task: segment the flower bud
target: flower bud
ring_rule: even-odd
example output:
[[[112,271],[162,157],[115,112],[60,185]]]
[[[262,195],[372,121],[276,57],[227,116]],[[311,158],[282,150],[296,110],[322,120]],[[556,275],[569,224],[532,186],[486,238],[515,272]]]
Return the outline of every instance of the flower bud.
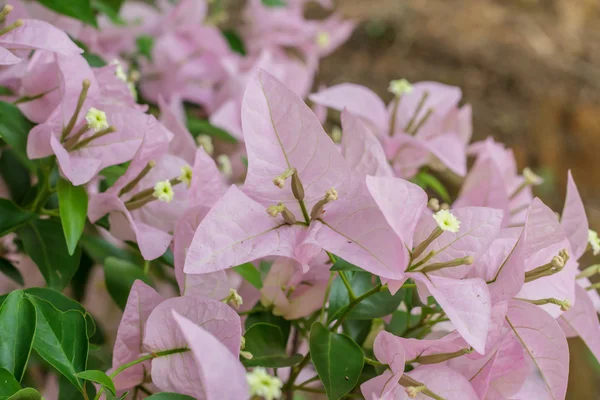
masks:
[[[413,398],[413,399],[417,397],[417,395],[427,389],[427,387],[425,386],[409,386],[405,388],[405,390],[409,398]]]
[[[594,257],[595,256],[600,254],[600,239],[598,234],[596,231],[589,229],[588,232],[588,241],[591,248],[593,252]]]
[[[314,205],[311,211],[310,216],[311,219],[318,219],[322,215],[325,205],[329,203],[338,199],[338,193],[336,189],[332,187],[326,191],[325,196]]]
[[[223,301],[224,303],[228,303],[232,305],[236,308],[239,308],[242,304],[243,306],[243,300],[242,298],[235,289],[231,288],[230,287],[229,294]],[[245,338],[243,342],[243,343],[245,347]]]
[[[294,168],[288,168],[281,174],[273,179],[273,184],[281,189],[282,187],[283,189],[286,179],[290,177],[294,174],[295,170]]]
[[[294,169],[294,171],[291,178],[292,178],[291,183],[292,192],[294,196],[297,200],[301,201],[304,199],[305,195],[303,186],[300,180],[298,175],[297,170]]]
[[[439,211],[440,209],[440,203],[438,199],[436,198],[431,198],[428,202],[428,208],[435,212]]]

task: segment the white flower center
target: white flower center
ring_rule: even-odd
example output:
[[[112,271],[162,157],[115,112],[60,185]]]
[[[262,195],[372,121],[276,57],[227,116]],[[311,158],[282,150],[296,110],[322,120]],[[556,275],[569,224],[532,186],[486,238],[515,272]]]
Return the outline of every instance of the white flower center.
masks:
[[[458,233],[460,226],[460,222],[450,211],[446,210],[441,210],[436,213],[433,216],[439,227],[442,231],[446,231],[454,233]]]

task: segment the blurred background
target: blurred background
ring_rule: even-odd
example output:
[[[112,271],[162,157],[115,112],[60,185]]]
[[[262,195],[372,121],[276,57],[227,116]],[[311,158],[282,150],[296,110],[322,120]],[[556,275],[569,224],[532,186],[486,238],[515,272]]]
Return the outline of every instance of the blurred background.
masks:
[[[520,167],[530,166],[545,178],[545,184],[538,188],[538,195],[556,210],[561,210],[564,201],[567,170],[571,169],[586,204],[591,228],[600,229],[600,0],[337,0],[336,8],[344,16],[361,22],[350,40],[334,53],[322,61],[317,84],[331,85],[343,82],[354,82],[367,86],[387,100],[392,100],[386,89],[390,80],[404,77],[411,81],[434,80],[461,87],[464,94],[463,99],[473,105],[474,140],[481,140],[490,135],[514,149]],[[600,367],[578,338],[570,341],[572,355],[568,399],[600,399]],[[317,16],[322,10],[316,5],[307,11]]]

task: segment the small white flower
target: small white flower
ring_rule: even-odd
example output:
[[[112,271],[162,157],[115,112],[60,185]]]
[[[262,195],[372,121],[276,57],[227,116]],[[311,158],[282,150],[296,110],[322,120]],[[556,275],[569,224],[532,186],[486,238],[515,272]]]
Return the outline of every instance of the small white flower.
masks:
[[[212,137],[208,135],[199,135],[196,139],[197,144],[201,147],[203,147],[206,153],[210,155],[214,154],[214,147],[212,139]]]
[[[230,160],[228,156],[224,154],[220,155],[216,158],[216,159],[219,169],[224,176],[229,177],[232,175],[232,165]]]
[[[85,117],[88,126],[96,132],[99,132],[103,130],[108,128],[109,126],[107,119],[106,113],[93,107],[91,107],[88,111]]]
[[[228,298],[228,302],[230,303],[237,308],[239,308],[242,304],[243,306],[243,299],[235,289],[231,288],[230,289]],[[245,341],[244,339],[244,343],[245,345]]]
[[[173,200],[174,196],[174,192],[172,188],[171,184],[169,180],[163,180],[165,181],[160,181],[155,184],[154,189],[153,196],[160,201],[164,202],[169,203]]]
[[[330,202],[338,199],[338,193],[336,189],[332,187],[332,188],[326,191],[325,201]]]
[[[390,92],[396,96],[400,96],[404,94],[409,94],[412,92],[413,88],[409,81],[405,79],[401,79],[397,80],[394,80],[390,81],[388,89],[389,93]]]
[[[592,248],[593,254],[593,255],[597,255],[600,254],[600,239],[598,234],[596,231],[589,229],[588,232],[588,241]]]
[[[524,177],[525,181],[527,184],[536,186],[541,184],[543,183],[543,179],[532,171],[530,168],[524,168],[522,175]]]
[[[250,396],[256,396],[264,398],[266,400],[273,400],[281,398],[282,394],[281,390],[283,383],[279,378],[269,375],[266,369],[261,367],[256,367],[245,375],[250,388]]]
[[[187,186],[189,188],[191,184],[192,176],[193,173],[191,167],[187,165],[186,165],[181,168],[181,173],[178,178],[179,181],[184,182]]]
[[[454,233],[458,233],[460,226],[460,222],[450,211],[446,210],[441,210],[436,213],[433,216],[439,227],[442,231],[446,231]]]
[[[330,46],[331,40],[330,34],[326,31],[322,31],[316,34],[315,40],[316,44],[322,49],[326,49]]]

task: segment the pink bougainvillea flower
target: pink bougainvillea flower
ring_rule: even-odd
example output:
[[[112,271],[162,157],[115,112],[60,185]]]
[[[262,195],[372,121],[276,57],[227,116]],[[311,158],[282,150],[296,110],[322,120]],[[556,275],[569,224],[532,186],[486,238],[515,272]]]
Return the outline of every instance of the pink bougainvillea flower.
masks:
[[[152,382],[163,391],[170,391],[189,395],[199,399],[231,399],[244,398],[247,392],[245,385],[245,373],[238,360],[241,341],[241,319],[232,308],[219,301],[200,296],[186,296],[166,300],[156,307],[148,318],[143,343],[145,350],[155,353],[168,350],[189,348],[191,351],[159,357],[152,360]],[[182,322],[178,315],[185,316],[186,321]]]
[[[412,253],[411,265],[404,277],[415,280],[421,297],[425,302],[428,295],[432,295],[444,310],[456,329],[473,348],[480,353],[484,352],[491,312],[490,294],[485,281],[480,278],[465,278],[472,266],[485,252],[498,234],[503,216],[502,211],[483,207],[469,207],[453,209],[450,215],[460,223],[459,229],[448,231],[438,230],[440,234],[431,240],[431,234],[439,228],[438,222],[430,212],[425,210],[427,196],[419,187],[401,179],[369,176],[367,180],[368,188],[390,225]],[[388,281],[388,286],[394,294],[405,280]],[[405,199],[405,204],[398,203],[398,198]]]
[[[322,249],[333,252],[346,260],[380,276],[395,279],[402,278],[405,253],[398,237],[394,235],[367,190],[361,178],[352,179],[349,167],[308,106],[297,96],[266,72],[260,71],[248,86],[244,99],[242,119],[248,155],[248,174],[242,191],[232,186],[200,224],[188,253],[184,270],[187,273],[206,273],[224,269],[270,255],[284,256],[295,259],[306,269],[310,260]]]
[[[399,385],[398,382],[404,372],[406,359],[405,350],[399,337],[395,336],[388,332],[382,331],[377,336],[375,340],[373,349],[376,357],[381,363],[389,365],[387,370],[382,374],[377,377],[371,379],[361,385],[361,391],[366,399],[378,398],[384,398],[395,391]]]
[[[458,88],[433,82],[421,82],[407,88],[404,93],[399,93],[387,108],[383,102],[377,95],[368,89],[358,85],[345,83],[331,87],[310,96],[312,101],[341,111],[345,108],[356,115],[365,119],[372,126],[383,146],[387,157],[398,176],[409,177],[415,174],[421,166],[428,164],[439,169],[440,162],[456,174],[464,176],[466,172],[466,146],[470,137],[470,108],[466,106],[459,110],[458,105],[461,93]]]
[[[103,168],[129,161],[137,150],[145,133],[150,132],[165,136],[159,131],[164,130],[153,116],[144,113],[137,107],[129,107],[118,99],[111,99],[104,96],[94,74],[83,57],[79,56],[66,57],[56,56],[59,70],[61,101],[45,123],[35,126],[31,131],[28,138],[27,149],[28,156],[32,159],[43,158],[54,154],[57,158],[61,173],[75,185],[81,185],[87,183]]]
[[[118,330],[113,352],[113,360],[112,369],[114,370],[122,365],[135,360],[141,356],[145,351],[142,346],[142,341],[147,320],[151,313],[164,299],[152,288],[139,280],[136,280],[131,288],[126,306]],[[117,390],[125,390],[136,386],[144,382],[146,377],[150,375],[150,362],[148,361],[127,369],[114,378],[114,382]]]
[[[267,307],[273,306],[273,314],[282,316],[290,320],[306,317],[322,307],[328,283],[329,275],[328,268],[312,268],[307,273],[303,273],[300,265],[292,259],[281,257],[275,261],[264,280],[261,292],[261,303]],[[324,265],[324,260],[320,260],[320,266]],[[323,253],[324,258],[328,257]]]
[[[13,7],[9,5],[5,5],[0,11],[3,15],[0,19],[0,66],[13,65],[22,62],[27,56],[30,50],[34,50],[38,49],[68,56],[83,53],[63,31],[46,22],[33,19],[24,19],[18,18],[12,13]]]

